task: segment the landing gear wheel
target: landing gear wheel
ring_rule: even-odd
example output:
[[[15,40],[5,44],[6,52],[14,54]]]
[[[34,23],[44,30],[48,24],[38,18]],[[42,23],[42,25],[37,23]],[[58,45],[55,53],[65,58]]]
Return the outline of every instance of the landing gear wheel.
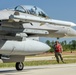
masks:
[[[15,68],[16,66],[16,70],[20,71],[23,70],[24,66],[25,65],[21,62],[17,62]]]

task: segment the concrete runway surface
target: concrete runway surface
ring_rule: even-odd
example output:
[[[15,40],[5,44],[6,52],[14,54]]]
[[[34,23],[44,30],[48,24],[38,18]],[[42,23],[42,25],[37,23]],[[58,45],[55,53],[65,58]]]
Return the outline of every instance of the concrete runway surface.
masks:
[[[24,70],[20,71],[16,71],[15,68],[1,68],[0,71],[0,75],[76,75],[76,64],[55,64],[57,65],[52,65],[38,66],[25,66]]]

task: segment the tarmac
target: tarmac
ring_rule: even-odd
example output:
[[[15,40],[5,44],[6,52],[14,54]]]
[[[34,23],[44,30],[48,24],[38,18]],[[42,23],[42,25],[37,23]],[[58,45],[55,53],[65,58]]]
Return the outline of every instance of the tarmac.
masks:
[[[14,69],[16,68],[0,68],[0,75],[76,75],[76,64],[54,64],[56,65],[52,65],[38,66],[25,66],[23,70],[22,71],[18,71]]]

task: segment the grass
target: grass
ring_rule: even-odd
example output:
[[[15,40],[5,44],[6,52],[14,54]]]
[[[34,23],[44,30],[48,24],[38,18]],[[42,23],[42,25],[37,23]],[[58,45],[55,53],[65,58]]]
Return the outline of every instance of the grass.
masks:
[[[57,64],[59,64],[55,61],[57,60],[43,60],[41,61],[28,61],[24,62],[24,65],[27,66],[35,66],[44,65]],[[7,67],[15,67],[15,63],[0,63],[0,68]],[[76,63],[76,59],[72,60],[68,59],[64,61],[67,62],[64,64],[74,63]],[[60,64],[63,64],[61,61],[60,60]]]
[[[15,63],[0,63],[0,68],[11,67],[15,67]]]
[[[76,56],[64,56],[64,58],[76,58]]]
[[[51,60],[53,61],[49,60],[43,60],[41,61],[28,61],[24,63],[26,66],[32,66],[45,65],[52,64],[56,64],[56,61]]]

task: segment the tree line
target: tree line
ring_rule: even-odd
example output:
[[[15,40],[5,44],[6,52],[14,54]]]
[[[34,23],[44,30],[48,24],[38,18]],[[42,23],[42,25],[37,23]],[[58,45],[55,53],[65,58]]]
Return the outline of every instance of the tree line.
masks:
[[[68,43],[67,42],[66,40],[63,41],[59,43],[62,45],[63,49],[63,51],[71,51],[71,52],[75,50],[76,50],[76,40],[73,40]],[[53,50],[54,52],[53,47],[55,43],[54,41],[50,42],[50,40],[47,40],[46,43],[47,44],[52,48],[48,51],[51,52],[53,52]]]

